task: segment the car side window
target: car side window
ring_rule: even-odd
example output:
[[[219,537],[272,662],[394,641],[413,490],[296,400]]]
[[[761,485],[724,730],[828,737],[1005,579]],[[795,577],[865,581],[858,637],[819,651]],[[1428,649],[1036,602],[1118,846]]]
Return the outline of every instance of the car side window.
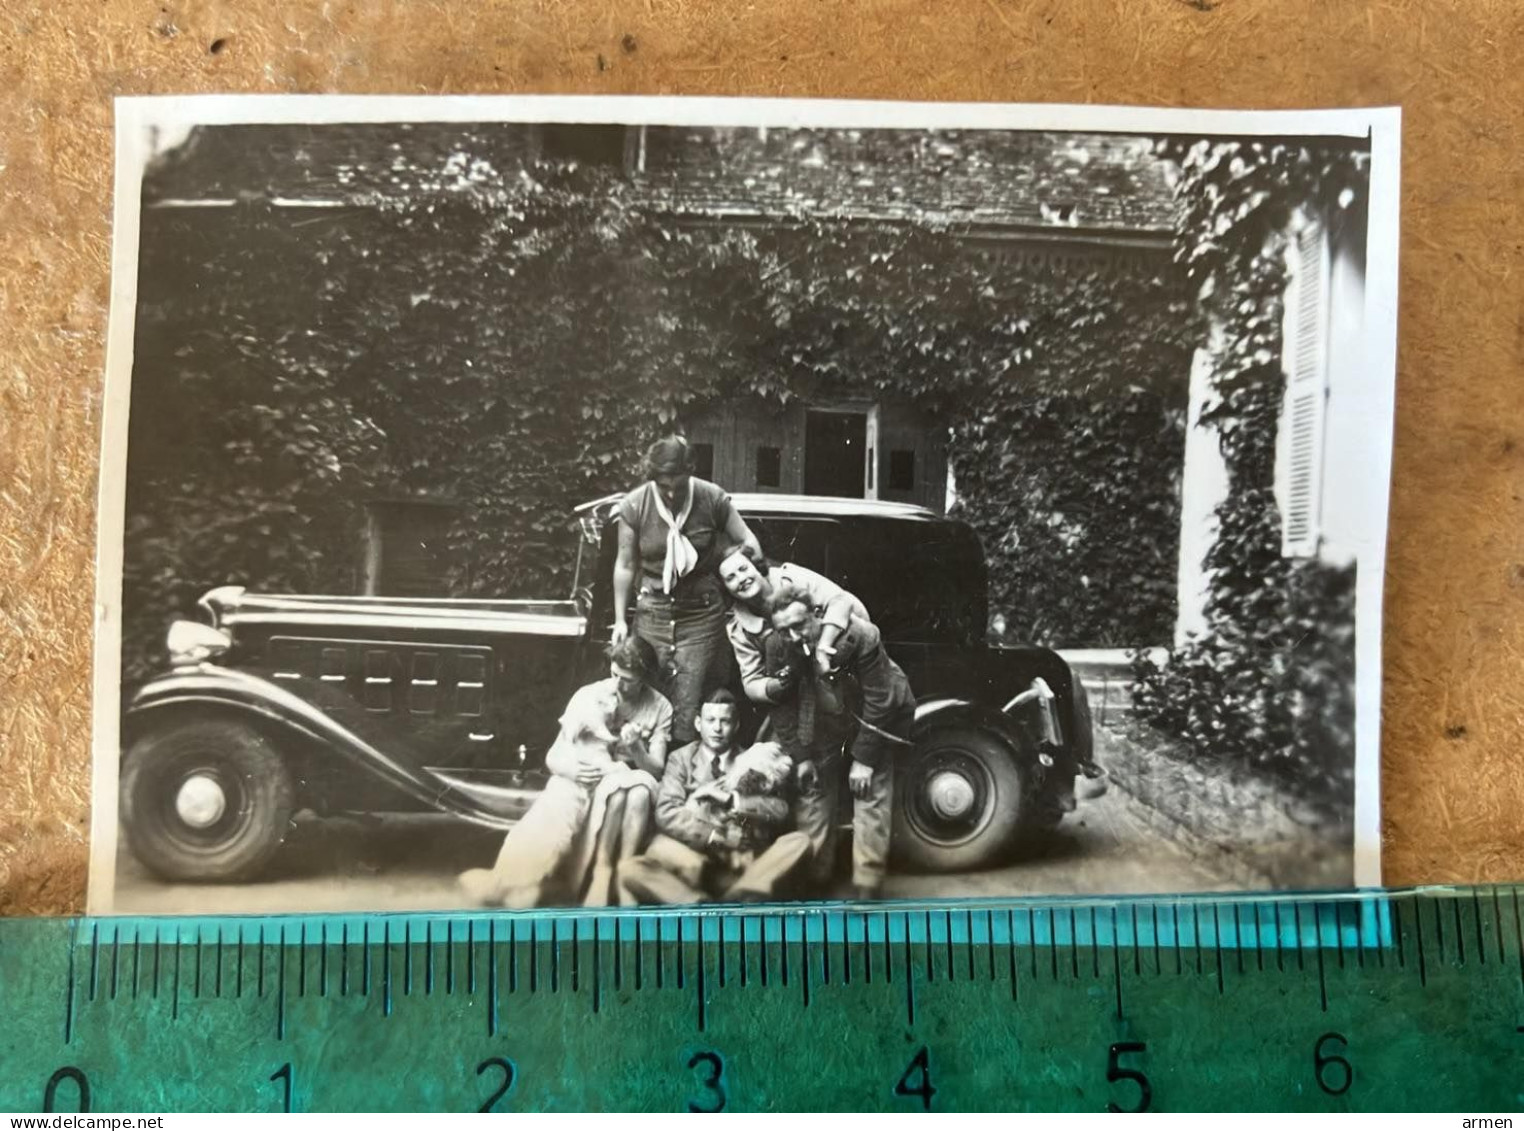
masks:
[[[790,562],[810,569],[834,579],[831,570],[831,545],[840,535],[840,524],[831,519],[748,517],[748,522],[760,540],[765,555],[773,562]]]

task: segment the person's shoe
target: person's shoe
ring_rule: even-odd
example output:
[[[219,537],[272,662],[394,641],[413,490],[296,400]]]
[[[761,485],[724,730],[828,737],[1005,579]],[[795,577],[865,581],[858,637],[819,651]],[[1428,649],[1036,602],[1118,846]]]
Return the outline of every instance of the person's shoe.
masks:
[[[478,868],[466,871],[459,876],[458,883],[465,898],[472,904],[482,906],[498,906],[501,896],[501,890],[492,870],[487,868]]]
[[[621,875],[620,884],[621,891],[634,905],[656,905],[662,902],[658,895],[641,880],[638,875]]]
[[[613,893],[617,900],[617,905],[621,907],[635,907],[646,901],[644,897],[634,891],[621,874],[615,880]]]
[[[671,892],[664,893],[649,885],[638,875],[621,875],[620,881],[621,889],[639,905],[673,906],[688,905],[704,901],[693,897],[674,899]]]
[[[881,899],[881,886],[875,885],[853,884],[852,889],[852,901],[857,902],[873,902]]]

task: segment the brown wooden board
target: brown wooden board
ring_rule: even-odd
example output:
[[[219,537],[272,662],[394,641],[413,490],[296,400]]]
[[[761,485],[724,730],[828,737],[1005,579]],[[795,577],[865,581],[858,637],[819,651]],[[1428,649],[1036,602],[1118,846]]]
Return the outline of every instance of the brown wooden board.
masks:
[[[112,97],[173,92],[382,93],[566,92],[1124,103],[1240,108],[1401,104],[1404,111],[1403,224],[1396,445],[1386,612],[1383,783],[1385,876],[1389,882],[1516,880],[1524,870],[1524,564],[1524,147],[1524,10],[1512,0],[1024,0],[703,3],[681,0],[208,3],[55,0],[5,5],[0,15],[0,596],[0,914],[60,913],[83,907],[87,853],[94,522],[109,267]]]

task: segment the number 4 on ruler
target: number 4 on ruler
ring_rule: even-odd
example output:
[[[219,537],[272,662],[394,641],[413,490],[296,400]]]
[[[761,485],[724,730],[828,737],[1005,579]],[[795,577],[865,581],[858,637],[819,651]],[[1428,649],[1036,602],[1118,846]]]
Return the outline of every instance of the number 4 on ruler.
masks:
[[[928,1047],[924,1046],[914,1056],[895,1086],[895,1095],[920,1096],[924,1111],[931,1111],[932,1099],[936,1091],[931,1082]],[[914,1074],[919,1074],[918,1086],[912,1079]]]

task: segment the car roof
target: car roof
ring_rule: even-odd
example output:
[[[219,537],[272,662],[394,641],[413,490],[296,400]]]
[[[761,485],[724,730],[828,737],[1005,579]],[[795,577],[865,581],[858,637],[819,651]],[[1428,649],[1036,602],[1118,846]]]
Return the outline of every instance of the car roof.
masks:
[[[919,505],[884,500],[776,493],[737,493],[731,495],[732,502],[743,514],[761,516],[876,517],[922,520],[936,520],[942,518],[930,509]],[[590,501],[575,507],[575,513],[582,515],[615,505],[623,498],[623,494],[614,494]]]

